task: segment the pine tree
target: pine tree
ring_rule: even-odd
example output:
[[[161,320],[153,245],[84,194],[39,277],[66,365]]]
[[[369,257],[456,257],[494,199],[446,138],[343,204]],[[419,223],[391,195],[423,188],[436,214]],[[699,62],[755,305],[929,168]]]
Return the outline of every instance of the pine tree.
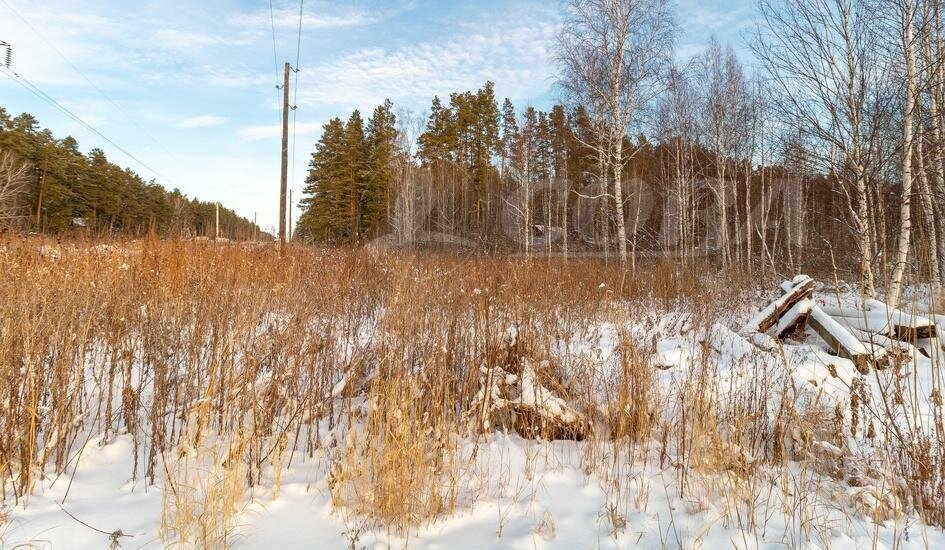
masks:
[[[346,219],[344,237],[353,240],[359,240],[365,231],[365,215],[364,204],[367,191],[367,179],[369,163],[369,153],[363,120],[359,111],[355,110],[350,117],[345,126],[342,154],[342,176],[340,184],[341,199],[344,209]]]
[[[31,226],[38,231],[55,232],[85,228],[92,231],[112,231],[135,235],[151,232],[172,236],[193,234],[193,229],[214,219],[213,206],[170,193],[153,181],[147,182],[134,172],[110,162],[102,150],[94,149],[87,155],[82,153],[76,140],[69,136],[58,141],[49,129],[40,129],[37,119],[27,112],[11,118],[5,109],[0,108],[0,149],[11,152],[30,166],[28,189],[21,197],[19,209],[24,215],[23,226]],[[225,235],[257,235],[257,229],[247,220],[224,208],[221,212],[221,224]],[[186,220],[187,226],[181,226],[182,220]]]
[[[475,116],[473,136],[471,147],[470,167],[475,175],[476,182],[483,188],[487,175],[492,169],[492,157],[500,153],[501,142],[499,133],[500,119],[500,114],[494,93],[494,85],[490,80],[475,95],[473,103]]]
[[[395,126],[396,118],[393,112],[393,104],[387,99],[384,104],[376,108],[369,122],[367,132],[367,143],[369,154],[363,200],[364,226],[370,231],[376,231],[386,219],[386,212],[389,201],[389,191],[392,178],[391,165],[396,152],[397,131]]]
[[[339,118],[332,118],[323,128],[323,133],[309,164],[310,168],[303,191],[304,198],[299,202],[304,210],[298,224],[304,235],[317,239],[329,241],[340,239],[344,234],[347,220],[342,214],[344,206],[343,180],[344,176],[344,160],[342,156],[345,139],[345,127]]]
[[[513,104],[507,97],[504,101],[502,109],[502,137],[500,159],[500,169],[502,177],[506,177],[513,153],[514,146],[518,137],[519,129]]]
[[[434,97],[425,131],[421,135],[418,140],[419,145],[418,156],[424,165],[430,166],[439,161],[452,160],[451,155],[455,148],[455,123],[453,119],[453,114],[450,110],[443,107],[439,97]]]

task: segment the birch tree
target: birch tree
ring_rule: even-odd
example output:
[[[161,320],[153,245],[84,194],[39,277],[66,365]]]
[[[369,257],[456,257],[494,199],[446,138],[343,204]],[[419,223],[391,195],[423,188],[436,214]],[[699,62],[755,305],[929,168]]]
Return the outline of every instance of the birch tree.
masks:
[[[701,126],[714,158],[715,174],[712,190],[715,195],[717,232],[716,238],[723,265],[729,265],[731,261],[730,227],[731,223],[728,217],[728,207],[733,198],[734,190],[729,190],[732,175],[728,170],[730,163],[737,161],[742,154],[748,141],[750,116],[750,93],[739,62],[732,48],[723,49],[717,40],[713,37],[700,61],[701,79],[704,84]]]
[[[942,153],[945,148],[945,138],[943,134],[941,105],[945,98],[943,83],[945,76],[945,58],[941,36],[941,2],[924,2],[917,14],[921,14],[921,19],[916,26],[923,31],[915,36],[921,46],[921,55],[917,53],[919,70],[917,105],[923,112],[917,114],[919,134],[915,144],[918,167],[918,191],[917,196],[921,208],[925,234],[929,243],[929,273],[932,290],[937,296],[942,294],[942,282],[945,278],[945,164]]]
[[[602,123],[603,139],[599,139],[597,147],[606,147],[612,178],[610,197],[614,206],[619,256],[623,264],[628,261],[627,236],[624,213],[623,169],[633,155],[626,152],[625,137],[629,129],[659,92],[660,79],[671,55],[675,30],[673,17],[668,0],[568,0],[565,9],[565,20],[559,39],[559,57],[562,85],[572,98],[582,102]]]
[[[760,0],[761,24],[757,38],[751,46],[777,90],[776,103],[779,114],[790,124],[802,129],[817,144],[809,154],[818,159],[821,169],[836,179],[846,196],[851,229],[858,251],[863,292],[869,297],[875,293],[873,266],[873,236],[871,228],[868,189],[873,158],[873,146],[879,132],[876,86],[881,77],[877,39],[872,29],[875,15],[865,3],[855,0]]]
[[[905,67],[905,89],[903,93],[902,122],[901,196],[900,207],[900,221],[894,268],[890,282],[887,300],[893,307],[897,306],[900,297],[911,244],[912,226],[911,212],[913,180],[913,130],[917,88],[916,81],[916,60],[914,38],[915,10],[915,0],[897,0],[895,9],[899,26],[901,52]]]
[[[10,151],[0,150],[0,229],[11,224],[19,217],[21,210],[20,200],[25,192],[28,180],[29,165],[18,160],[16,156]]]

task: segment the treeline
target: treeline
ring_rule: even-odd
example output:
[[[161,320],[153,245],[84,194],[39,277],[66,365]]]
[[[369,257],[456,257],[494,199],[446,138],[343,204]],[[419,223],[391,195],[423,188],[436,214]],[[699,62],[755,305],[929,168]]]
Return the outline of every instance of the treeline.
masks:
[[[153,181],[146,181],[134,172],[110,162],[102,150],[94,149],[87,154],[81,152],[77,141],[69,136],[58,140],[49,129],[41,129],[37,118],[27,113],[12,117],[0,106],[0,154],[8,158],[6,171],[10,176],[16,171],[19,176],[14,191],[6,192],[7,209],[12,212],[5,225],[48,233],[72,231],[119,234],[133,236],[152,234],[164,237],[216,237],[217,204],[189,198],[176,189],[169,191]],[[220,236],[235,239],[270,238],[252,222],[221,206],[219,210]]]
[[[384,238],[396,245],[451,244],[530,254],[587,254],[619,255],[617,213],[613,197],[613,161],[604,148],[595,122],[584,106],[555,105],[547,111],[526,107],[519,114],[509,98],[499,104],[490,81],[478,90],[451,94],[448,103],[434,97],[424,121],[404,110],[398,119],[389,101],[377,108],[366,126],[357,110],[344,122],[334,118],[327,125],[312,157],[296,238],[337,244]],[[836,184],[822,175],[786,168],[797,152],[785,148],[758,166],[744,158],[717,153],[702,140],[668,125],[674,100],[670,94],[659,103],[667,123],[657,125],[654,137],[622,135],[624,158],[621,171],[622,213],[631,261],[639,255],[670,255],[684,261],[719,255],[717,181],[726,180],[728,222],[743,240],[730,237],[733,259],[803,268],[803,251],[818,253],[810,259],[822,263],[830,242],[842,242],[848,230],[835,214],[844,207]],[[697,116],[698,105],[691,103],[689,116]]]
[[[760,25],[748,43],[759,63],[749,71],[731,48],[712,40],[701,54],[681,65],[675,57],[675,13],[669,0],[569,0],[563,3],[563,22],[554,56],[558,66],[557,90],[562,103],[544,111],[497,101],[492,85],[435,99],[424,116],[383,106],[385,130],[382,140],[361,129],[360,116],[330,122],[314,154],[299,235],[336,242],[380,238],[395,245],[439,243],[544,254],[595,253],[633,264],[638,257],[711,258],[721,264],[790,271],[836,267],[842,275],[862,282],[867,295],[885,285],[894,304],[907,276],[940,290],[945,276],[945,55],[945,33],[940,2],[929,0],[760,1]],[[329,219],[333,230],[322,230]]]

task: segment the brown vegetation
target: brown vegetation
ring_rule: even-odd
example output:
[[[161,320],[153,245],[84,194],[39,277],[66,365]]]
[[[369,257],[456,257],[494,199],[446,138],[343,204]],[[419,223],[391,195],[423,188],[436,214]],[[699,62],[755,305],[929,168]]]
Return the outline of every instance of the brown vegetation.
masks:
[[[755,379],[722,398],[713,382],[720,366],[696,356],[685,384],[670,393],[656,384],[657,371],[646,362],[656,343],[626,328],[626,321],[652,329],[668,311],[683,311],[693,326],[710,326],[720,312],[744,309],[762,281],[747,274],[655,264],[631,272],[596,260],[560,261],[372,253],[363,249],[335,250],[289,247],[283,256],[272,246],[147,241],[113,246],[46,245],[27,239],[4,242],[0,252],[0,474],[5,500],[26,499],[40,476],[73,473],[70,459],[88,440],[130,434],[136,455],[133,476],[164,487],[163,535],[169,541],[217,545],[230,539],[235,515],[248,487],[277,491],[280,473],[288,465],[320,452],[330,460],[329,484],[335,506],[400,531],[451,511],[474,498],[476,442],[493,430],[513,431],[528,439],[583,439],[585,469],[619,492],[627,489],[629,471],[640,461],[671,469],[682,492],[704,486],[731,499],[735,516],[753,508],[758,492],[750,490],[794,460],[808,460],[813,471],[843,476],[848,464],[815,471],[825,459],[816,450],[840,440],[835,415],[815,415],[777,369],[745,364]],[[912,491],[927,519],[940,522],[941,450],[928,442],[892,439],[911,479],[901,493]],[[591,357],[554,352],[604,323],[615,327],[615,369],[606,369]],[[557,405],[527,397],[527,390],[555,397]],[[492,394],[489,378],[501,373],[504,386]],[[496,414],[495,399],[509,406]]]

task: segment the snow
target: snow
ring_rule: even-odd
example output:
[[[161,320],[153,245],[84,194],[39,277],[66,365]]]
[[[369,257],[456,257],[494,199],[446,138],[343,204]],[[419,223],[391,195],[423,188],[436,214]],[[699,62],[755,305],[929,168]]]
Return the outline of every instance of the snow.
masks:
[[[760,466],[753,479],[740,481],[730,472],[681,483],[681,456],[658,457],[655,449],[629,453],[608,442],[542,441],[494,430],[484,417],[484,434],[462,436],[463,457],[474,454],[458,510],[403,533],[392,532],[334,503],[329,483],[333,430],[321,425],[323,444],[309,456],[300,456],[277,477],[270,465],[260,486],[245,491],[229,542],[232,548],[492,548],[849,548],[945,548],[945,533],[906,513],[880,477],[854,487],[821,472],[814,464],[840,463],[852,471],[866,470],[880,455],[881,429],[870,442],[861,435],[875,418],[868,415],[860,419],[859,435],[836,441],[811,440],[809,461]],[[832,354],[826,344],[810,330],[803,341],[783,343],[764,333],[733,331],[745,318],[723,315],[700,326],[687,311],[650,311],[628,313],[625,319],[602,319],[555,349],[563,364],[617,370],[617,347],[626,334],[649,346],[647,364],[656,369],[656,382],[669,398],[681,398],[682,385],[690,376],[705,375],[722,404],[740,398],[748,387],[766,380],[769,388],[791,388],[797,403],[837,410],[846,435],[852,430],[851,398],[857,391],[867,396],[874,410],[891,384],[905,384],[905,401],[920,404],[916,420],[931,427],[930,395],[935,387],[933,363],[943,357],[938,347],[927,358],[910,345],[902,346],[909,359],[899,368],[862,375],[851,361]],[[0,544],[41,548],[107,548],[114,539],[121,548],[160,548],[164,483],[153,486],[130,478],[135,465],[131,435],[112,436],[106,445],[98,436],[73,453],[65,475],[41,479],[34,494],[18,502],[5,500],[10,523],[0,527]],[[495,366],[483,366],[477,403],[527,405],[569,424],[579,421],[580,412],[542,383],[538,373],[549,366],[524,360],[519,376]],[[811,314],[849,349],[870,352],[857,338],[858,325],[833,321],[828,308],[848,308],[858,297],[844,296],[837,300],[826,292],[794,305],[784,319]],[[337,343],[339,355],[350,358],[372,336],[373,322],[364,322],[353,341]],[[340,400],[353,391],[353,380],[343,378],[333,385],[329,397]],[[750,463],[754,460],[750,451],[727,441],[728,453]],[[678,421],[676,408],[666,407],[664,421]],[[517,385],[520,393],[509,397],[501,386]],[[772,398],[766,404],[772,414],[778,403]],[[273,380],[258,380],[259,389]],[[796,277],[791,286],[807,282]],[[872,521],[879,510],[884,519]],[[510,325],[509,338],[518,332]]]
[[[863,301],[866,309],[858,307],[824,306],[823,311],[833,317],[837,318],[838,322],[846,326],[870,333],[885,335],[893,335],[897,326],[917,328],[932,325],[933,321],[929,318],[908,313],[888,306],[884,303],[874,299],[867,299]]]
[[[620,464],[629,486],[622,496],[616,496],[610,481],[582,471],[580,443],[568,442],[542,443],[498,433],[480,445],[478,462],[484,476],[497,481],[482,489],[474,505],[403,536],[372,527],[361,519],[333,508],[320,454],[285,471],[277,498],[261,490],[243,506],[230,542],[233,549],[310,548],[347,548],[353,543],[359,548],[591,548],[780,548],[797,546],[810,527],[804,522],[822,515],[826,527],[812,547],[837,548],[942,548],[945,534],[908,518],[879,525],[847,516],[833,493],[810,492],[779,504],[809,507],[791,514],[769,518],[762,532],[739,526],[747,519],[746,510],[733,510],[725,495],[714,493],[680,496],[676,473],[649,465],[635,469],[629,464]],[[127,482],[131,439],[123,435],[103,447],[93,440],[83,455],[64,508],[83,522],[108,533],[119,530],[130,536],[118,539],[122,548],[162,548],[157,528],[161,505],[161,490]],[[66,492],[67,478],[46,485],[25,509],[17,506],[4,540],[12,545],[29,543],[38,548],[107,548],[111,537],[78,523],[57,506]],[[884,499],[884,491],[871,486],[843,488],[851,505],[869,508]],[[795,469],[784,473],[770,472],[772,480],[797,483],[805,474]]]
[[[813,307],[810,312],[811,320],[821,325],[838,343],[843,348],[856,355],[866,355],[870,353],[864,344],[857,339],[839,323],[827,314],[819,307]]]

